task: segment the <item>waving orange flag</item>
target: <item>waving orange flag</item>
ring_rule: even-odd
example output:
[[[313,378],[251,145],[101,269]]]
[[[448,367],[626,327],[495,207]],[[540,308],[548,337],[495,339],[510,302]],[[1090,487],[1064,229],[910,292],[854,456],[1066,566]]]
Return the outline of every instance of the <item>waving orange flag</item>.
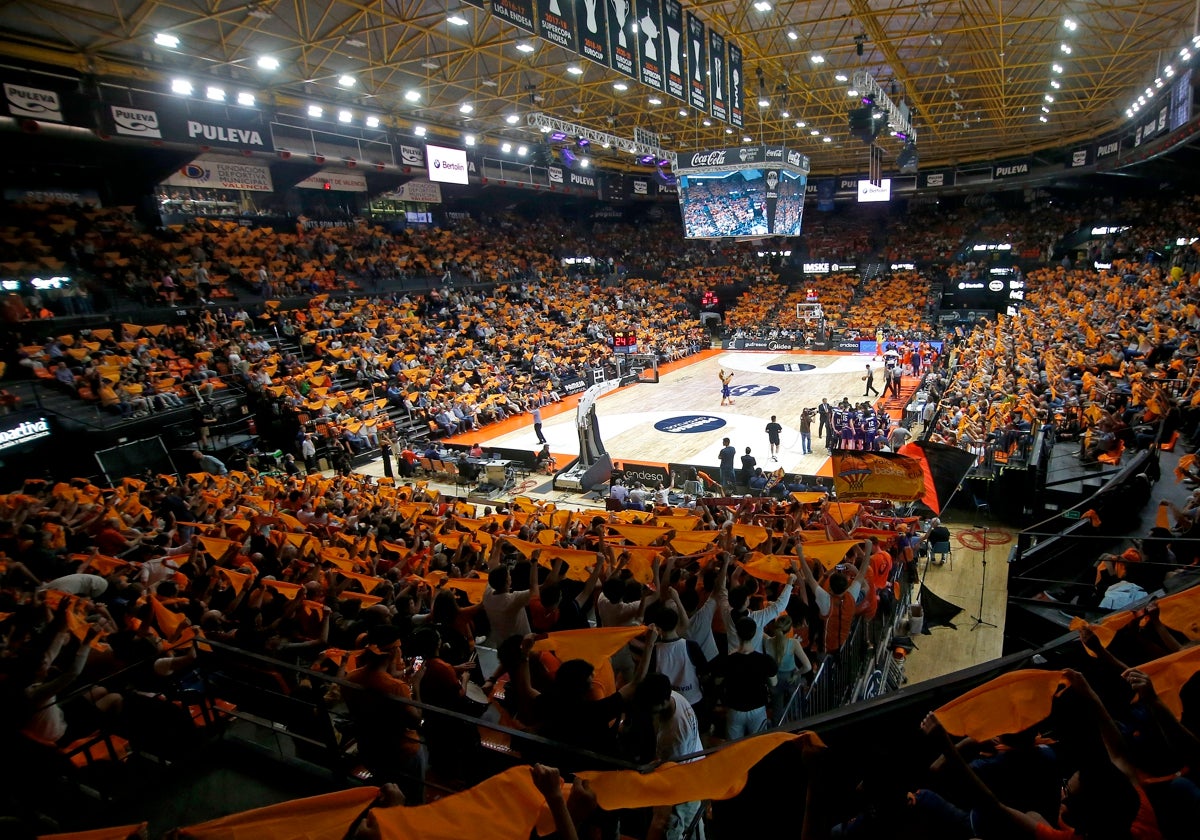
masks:
[[[648,546],[668,533],[670,528],[640,525],[616,525],[610,524],[606,527],[639,546]]]
[[[717,531],[693,531],[678,534],[670,540],[670,545],[677,551],[685,555],[695,554],[704,551],[720,536]]]
[[[1150,677],[1160,700],[1177,718],[1182,714],[1182,702],[1180,698],[1180,691],[1187,682],[1200,671],[1200,646],[1194,646],[1143,664],[1138,669]]]
[[[529,766],[517,766],[492,777],[467,790],[445,797],[427,805],[374,809],[368,817],[378,827],[380,840],[459,840],[480,835],[481,827],[486,826],[486,836],[491,840],[527,840],[537,823],[540,809],[544,806],[544,799],[534,785]]]
[[[234,590],[235,594],[240,595],[247,584],[253,579],[253,575],[237,571],[223,567],[217,567],[217,572],[226,579]]]
[[[133,837],[140,837],[147,826],[146,821],[138,824],[119,826],[76,832],[62,833],[47,835],[39,835],[38,840],[128,840]]]
[[[357,787],[304,799],[289,801],[224,817],[179,830],[179,836],[188,840],[294,840],[299,837],[308,840],[343,840],[353,822],[379,793],[378,787]]]
[[[767,540],[769,536],[766,527],[737,523],[732,526],[732,532],[735,537],[741,537],[749,548],[754,549]]]
[[[553,632],[534,643],[533,651],[552,651],[559,660],[583,659],[595,668],[594,678],[610,693],[615,690],[615,679],[609,659],[633,639],[641,635],[646,629],[642,626],[628,627],[607,627]]]
[[[166,641],[172,640],[178,633],[181,626],[187,622],[186,616],[170,611],[154,596],[150,596],[150,602],[155,622]]]
[[[265,579],[261,581],[265,587],[277,593],[287,600],[294,600],[304,588],[298,584],[271,579]]]
[[[936,710],[937,716],[947,731],[955,735],[971,737],[978,741],[985,741],[1004,734],[1020,732],[1047,718],[1051,711],[1052,700],[1062,680],[1061,671],[1026,669],[1005,674],[962,695]]]

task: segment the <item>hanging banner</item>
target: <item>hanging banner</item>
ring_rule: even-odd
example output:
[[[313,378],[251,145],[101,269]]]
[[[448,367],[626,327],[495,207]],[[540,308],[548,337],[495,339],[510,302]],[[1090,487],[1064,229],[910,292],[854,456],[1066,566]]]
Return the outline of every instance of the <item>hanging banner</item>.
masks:
[[[58,91],[46,88],[13,83],[5,81],[3,85],[4,98],[8,113],[13,117],[19,119],[29,119],[61,123],[65,122],[62,97]]]
[[[367,185],[365,175],[358,173],[354,173],[329,170],[323,170],[319,172],[309,176],[295,184],[295,188],[350,192],[367,192]]]
[[[954,186],[955,182],[955,170],[949,169],[945,170],[934,170],[922,172],[918,176],[917,183],[919,189],[937,188]]]
[[[671,97],[687,102],[687,94],[684,82],[685,76],[687,42],[684,31],[682,6],[679,0],[663,0],[662,9],[662,23],[664,34],[664,66],[665,90]]]
[[[578,42],[574,14],[574,8],[570,0],[535,0],[535,5],[540,36],[545,40],[573,52],[578,52]]]
[[[563,174],[564,170],[560,167],[556,166],[551,166],[547,168],[548,176],[548,182],[552,184],[563,184]]]
[[[690,11],[687,14],[687,49],[688,94],[690,106],[702,113],[708,113],[708,77],[707,42],[705,24]]]
[[[396,200],[430,204],[442,204],[441,186],[426,179],[414,179],[403,184],[387,197]]]
[[[1068,156],[1065,164],[1067,169],[1085,167],[1094,163],[1094,146],[1080,148],[1071,150]]]
[[[426,164],[423,150],[419,148],[405,145],[400,145],[401,163],[403,166],[424,168]]]
[[[108,127],[113,132],[118,135],[156,139],[162,139],[157,112],[153,110],[114,105],[109,107],[107,112],[104,116]]]
[[[637,0],[636,9],[636,34],[638,45],[638,77],[642,84],[657,90],[665,90],[664,65],[665,54],[661,7],[659,0]]]
[[[536,34],[534,23],[534,16],[532,0],[492,0],[492,14],[496,17],[513,25],[531,34]]]
[[[1120,139],[1111,139],[1099,143],[1096,148],[1096,156],[1097,160],[1118,154],[1120,150]]]
[[[715,31],[709,30],[710,83],[709,87],[711,108],[710,113],[716,119],[723,121],[728,121],[728,89],[726,77],[727,68],[726,61],[725,38]]]
[[[910,501],[921,498],[925,490],[923,468],[915,459],[893,453],[835,450],[832,458],[835,490],[839,500],[846,501],[877,499],[900,501]]]
[[[1016,160],[999,163],[993,166],[992,176],[993,180],[999,180],[1026,176],[1030,173],[1032,166],[1032,158],[1025,158]]]
[[[730,85],[729,108],[729,117],[732,124],[737,127],[744,127],[744,88],[742,50],[731,40],[728,44],[729,78]]]
[[[634,197],[650,197],[650,183],[647,179],[641,178],[633,178],[631,181],[631,195]]]
[[[171,175],[163,183],[170,186],[210,189],[228,189],[261,192],[274,192],[270,171],[266,166],[247,164],[234,159],[203,157],[193,161]]]
[[[635,20],[634,11],[630,0],[603,0],[608,7],[609,65],[612,69],[630,78],[637,78],[636,67],[637,58],[635,54],[637,35],[634,31]]]
[[[579,52],[582,56],[605,66],[609,65],[608,50],[607,17],[606,8],[607,0],[574,0],[579,37]]]
[[[251,108],[231,107],[191,101],[177,102],[165,97],[155,97],[153,110],[158,118],[158,128],[163,140],[197,145],[261,151],[272,149],[271,136],[265,125],[262,112]]]

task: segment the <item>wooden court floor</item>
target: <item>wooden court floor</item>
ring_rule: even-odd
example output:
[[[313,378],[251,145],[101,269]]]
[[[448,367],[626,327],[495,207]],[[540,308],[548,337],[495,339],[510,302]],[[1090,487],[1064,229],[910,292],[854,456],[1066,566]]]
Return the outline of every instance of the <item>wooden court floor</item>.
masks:
[[[863,401],[865,364],[870,363],[876,371],[875,388],[882,390],[882,367],[869,356],[794,352],[779,353],[727,351],[705,355],[660,377],[660,383],[638,383],[605,396],[596,403],[601,439],[615,461],[628,460],[716,465],[723,438],[728,437],[740,456],[748,446],[761,467],[811,475],[828,473],[828,453],[816,438],[817,420],[813,421],[813,454],[803,454],[799,431],[800,414],[805,407],[815,408],[825,396],[834,404],[846,396],[853,402]],[[542,430],[554,454],[573,457],[579,453],[574,408],[546,418]],[[456,442],[477,440],[483,445],[522,449],[539,448],[528,414],[521,424],[489,435],[489,429],[455,438]],[[771,462],[765,427],[772,414],[783,427],[779,461]],[[734,404],[722,406],[719,370],[733,373]]]

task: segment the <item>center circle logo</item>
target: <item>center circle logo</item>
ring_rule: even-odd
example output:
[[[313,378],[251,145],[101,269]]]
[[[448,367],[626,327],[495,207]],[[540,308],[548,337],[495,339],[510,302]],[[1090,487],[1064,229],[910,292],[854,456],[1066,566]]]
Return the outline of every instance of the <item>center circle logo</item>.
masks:
[[[812,364],[802,363],[778,363],[768,365],[767,370],[780,373],[791,373],[804,372],[816,369],[816,366]]]
[[[780,387],[771,385],[743,384],[730,388],[731,395],[737,397],[752,397],[767,396],[775,394],[780,391]]]
[[[655,423],[654,428],[659,432],[681,434],[704,433],[714,431],[725,426],[727,422],[722,418],[709,415],[684,415],[664,419]]]

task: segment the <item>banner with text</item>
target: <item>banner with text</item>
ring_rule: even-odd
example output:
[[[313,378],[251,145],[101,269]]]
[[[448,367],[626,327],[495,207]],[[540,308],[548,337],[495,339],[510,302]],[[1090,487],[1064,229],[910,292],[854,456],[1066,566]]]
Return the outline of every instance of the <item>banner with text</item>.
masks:
[[[671,97],[687,102],[687,91],[685,85],[687,40],[684,31],[682,6],[679,0],[662,0],[662,27],[664,32],[663,45],[665,50],[663,63],[664,67],[665,90]]]
[[[367,192],[366,178],[364,174],[331,170],[323,170],[319,172],[309,176],[294,185],[298,188],[350,192]]]
[[[21,74],[4,72],[2,79],[5,113],[17,120],[29,119],[39,121],[91,127],[92,123],[86,99],[81,92],[78,81],[37,74]]]
[[[744,127],[744,85],[742,51],[734,42],[730,41],[728,45],[729,77],[730,88],[729,105],[729,120],[735,127]]]
[[[532,34],[536,33],[534,22],[534,13],[532,0],[492,0],[492,14],[498,18]]]
[[[710,98],[710,112],[713,117],[722,121],[728,121],[728,105],[727,62],[724,36],[709,29],[709,52],[710,74],[709,92]]]
[[[924,492],[924,472],[919,462],[912,458],[891,453],[840,450],[835,450],[832,458],[835,490],[838,499],[846,501],[878,499],[897,501],[912,501],[920,498]]]
[[[630,78],[637,78],[636,66],[637,62],[636,49],[637,34],[634,30],[635,26],[634,10],[629,0],[596,0],[605,3],[608,9],[609,65],[612,69]]]
[[[415,179],[402,185],[386,197],[396,200],[430,204],[442,204],[441,186],[426,179]]]
[[[664,58],[665,54],[661,7],[659,0],[636,0],[636,30],[639,56],[638,77],[642,84],[661,91],[665,90]]]
[[[211,156],[203,156],[187,164],[167,178],[163,183],[170,186],[206,189],[221,189],[242,190],[256,192],[274,192],[270,170],[265,166],[248,164],[235,158],[223,158]]]
[[[113,95],[122,94],[123,103],[107,102],[100,110],[100,130],[106,134],[250,151],[272,151],[273,145],[263,112],[255,109],[188,100],[140,91],[114,91]]]
[[[1000,180],[1027,176],[1032,171],[1032,157],[1023,158],[994,164],[992,170],[992,176],[993,180]]]
[[[701,113],[707,113],[709,108],[708,95],[708,68],[706,28],[704,23],[689,10],[686,15],[687,23],[687,67],[689,104]]]
[[[924,189],[950,187],[955,185],[956,172],[952,169],[946,169],[942,170],[933,170],[921,172],[918,176],[918,189]]]
[[[1088,146],[1070,150],[1065,163],[1066,169],[1088,167],[1095,162],[1094,157],[1094,146]]]
[[[541,38],[574,53],[579,51],[573,5],[567,0],[535,0],[538,25]]]
[[[607,25],[607,0],[574,0],[579,37],[579,53],[584,57],[605,66],[609,65],[609,55]]]

